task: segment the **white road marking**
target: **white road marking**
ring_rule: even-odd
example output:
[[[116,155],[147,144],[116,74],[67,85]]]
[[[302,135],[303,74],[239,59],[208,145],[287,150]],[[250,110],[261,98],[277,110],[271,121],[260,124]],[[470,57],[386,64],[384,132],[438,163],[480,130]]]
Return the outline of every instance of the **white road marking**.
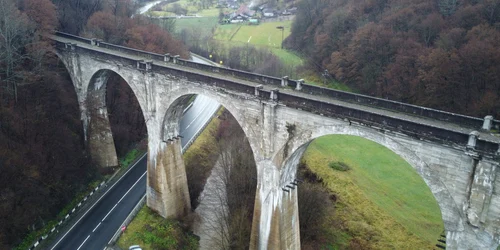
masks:
[[[116,203],[112,208],[101,221],[101,222],[105,220],[107,217],[114,209],[117,205]]]
[[[83,246],[88,239],[89,239],[90,235],[88,235],[83,242],[77,249],[78,250]]]
[[[206,108],[207,110],[207,108],[206,104],[202,110],[202,112],[198,112],[200,113],[191,121],[192,122],[187,125],[189,126],[186,126],[185,130],[187,130],[193,123],[194,122],[196,121],[199,116],[203,114],[203,110],[204,112]]]
[[[101,222],[99,222],[99,224],[94,228],[92,232],[96,232],[95,231],[101,224]]]
[[[114,209],[124,198],[135,186],[145,175],[147,172],[147,171],[143,173],[140,177],[129,189],[121,198],[113,207],[106,215],[102,220],[103,222],[107,217]]]
[[[52,250],[56,248],[58,244],[62,241],[71,230],[79,223],[94,206],[111,190],[112,190],[115,185],[120,182],[120,181],[123,177],[127,175],[127,173],[133,169],[143,158],[147,156],[147,153],[145,153],[132,167],[128,170],[127,171],[123,176],[119,178],[117,182],[116,182],[99,198],[84,214],[64,235],[61,238],[51,249]]]

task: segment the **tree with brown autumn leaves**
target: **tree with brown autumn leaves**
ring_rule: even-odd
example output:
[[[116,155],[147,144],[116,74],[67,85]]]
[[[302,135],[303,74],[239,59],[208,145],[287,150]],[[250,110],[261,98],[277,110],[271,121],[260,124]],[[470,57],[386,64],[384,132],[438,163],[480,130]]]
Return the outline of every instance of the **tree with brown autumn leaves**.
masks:
[[[333,78],[346,84],[356,91],[377,96],[474,116],[494,115],[500,117],[500,104],[494,100],[500,95],[500,51],[497,44],[500,33],[500,0],[479,1],[429,0],[396,0],[352,1],[301,0],[298,5],[298,12],[292,27],[292,33],[285,43],[289,48],[296,50],[308,58],[311,68],[323,72],[326,68]]]

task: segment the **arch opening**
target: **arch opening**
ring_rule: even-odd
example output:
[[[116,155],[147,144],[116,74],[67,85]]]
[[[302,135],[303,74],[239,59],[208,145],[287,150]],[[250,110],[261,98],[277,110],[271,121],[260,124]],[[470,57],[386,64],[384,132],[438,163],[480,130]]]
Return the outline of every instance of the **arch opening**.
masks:
[[[200,244],[203,249],[226,248],[230,247],[243,248],[249,248],[257,179],[257,172],[253,152],[245,133],[237,119],[232,114],[232,109],[220,104],[210,96],[197,93],[180,95],[170,104],[163,119],[161,135],[163,143],[173,145],[180,134],[178,145],[184,153],[183,157],[189,194],[189,203],[196,218],[192,226],[195,233],[200,236]]]
[[[438,244],[444,229],[443,220],[438,202],[427,184],[412,164],[398,155],[399,151],[387,147],[378,141],[347,134],[325,134],[313,139],[301,145],[286,162],[283,175],[297,174],[298,179],[302,179],[304,183],[299,185],[298,192],[299,220],[301,232],[301,247],[320,247],[330,243],[338,244],[338,247],[389,248],[431,248]],[[324,206],[323,212],[317,211],[320,207],[319,203],[312,198],[327,199],[333,206]],[[302,220],[309,218],[318,219],[320,212],[324,217],[317,223]],[[316,208],[316,216],[311,217],[311,212]],[[311,232],[320,232],[320,235],[311,235]]]
[[[87,142],[94,163],[101,167],[101,171],[108,172],[112,171],[115,167],[128,164],[147,149],[147,129],[143,111],[133,90],[127,81],[120,75],[114,71],[105,69],[101,69],[94,73],[89,83],[85,97],[82,119],[83,119]],[[122,159],[120,163],[118,159]]]

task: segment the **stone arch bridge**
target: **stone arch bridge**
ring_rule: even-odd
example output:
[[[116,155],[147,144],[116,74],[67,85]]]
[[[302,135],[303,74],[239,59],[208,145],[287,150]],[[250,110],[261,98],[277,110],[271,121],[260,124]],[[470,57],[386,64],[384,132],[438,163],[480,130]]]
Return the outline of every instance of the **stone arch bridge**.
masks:
[[[447,249],[495,249],[500,241],[500,178],[495,178],[499,172],[500,138],[491,132],[500,130],[500,122],[490,116],[480,119],[377,98],[308,85],[301,80],[265,76],[242,71],[199,64],[166,54],[156,54],[57,32],[53,37],[56,45],[56,52],[69,71],[78,97],[87,142],[93,158],[101,167],[118,165],[106,109],[105,92],[108,76],[113,72],[121,76],[129,85],[136,96],[147,124],[148,144],[147,205],[165,217],[184,216],[190,209],[188,190],[179,137],[179,119],[192,94],[205,95],[217,101],[231,112],[246,134],[254,154],[258,175],[251,243],[251,249],[300,249],[299,224],[296,189],[289,189],[285,186],[294,181],[298,161],[308,144],[317,137],[330,134],[343,134],[359,136],[381,144],[404,158],[425,181],[439,204],[446,232]]]

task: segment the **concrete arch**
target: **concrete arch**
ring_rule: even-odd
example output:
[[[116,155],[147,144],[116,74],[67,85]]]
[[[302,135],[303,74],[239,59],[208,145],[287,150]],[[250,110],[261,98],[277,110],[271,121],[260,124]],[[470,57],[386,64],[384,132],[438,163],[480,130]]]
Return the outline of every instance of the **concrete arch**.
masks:
[[[93,161],[102,167],[111,167],[118,166],[118,160],[114,140],[108,115],[106,100],[107,86],[109,78],[115,75],[124,80],[131,89],[138,102],[137,92],[134,92],[134,86],[118,72],[112,69],[99,69],[89,74],[90,78],[87,84],[81,93],[84,104],[82,110],[82,117],[84,129]],[[145,118],[143,109],[139,102],[143,119]],[[147,126],[146,131],[147,134]]]
[[[140,86],[140,80],[135,77],[124,72],[119,68],[121,67],[105,64],[101,65],[93,71],[91,71],[86,75],[82,77],[84,84],[82,87],[84,98],[88,98],[88,93],[93,87],[95,91],[104,88],[106,91],[107,83],[107,78],[109,78],[110,74],[116,74],[125,81],[132,91],[138,102],[142,113],[145,120],[146,120],[147,107],[146,102],[142,96],[142,86]]]
[[[255,128],[248,123],[252,121],[247,121],[244,112],[241,107],[234,104],[234,100],[232,100],[223,94],[218,92],[199,88],[186,90],[187,89],[179,89],[169,93],[169,101],[168,105],[162,105],[167,107],[164,112],[159,114],[164,114],[162,119],[161,136],[166,139],[178,135],[178,123],[183,110],[187,105],[188,97],[195,95],[205,96],[217,102],[231,113],[244,132],[246,137],[249,142],[255,159],[260,149],[258,132],[253,130]],[[174,118],[177,124],[173,124],[168,119]]]
[[[298,133],[292,143],[290,156],[285,161],[280,180],[282,184],[292,181],[296,176],[298,162],[306,148],[315,139],[327,135],[346,135],[357,136],[372,141],[385,147],[398,155],[411,165],[422,178],[430,189],[439,206],[441,213],[441,217],[444,223],[445,231],[450,232],[464,231],[465,227],[464,216],[460,209],[459,204],[453,198],[445,184],[437,177],[438,175],[422,158],[419,154],[396,140],[392,136],[367,128],[361,126],[341,125],[324,126],[310,127],[309,131]]]
[[[73,87],[76,88],[76,81],[77,83],[76,73],[71,70],[74,70],[76,68],[71,65],[66,59],[68,58],[63,56],[56,50],[52,52],[46,52],[49,53],[53,53],[58,59],[58,60],[62,62],[71,79]]]

